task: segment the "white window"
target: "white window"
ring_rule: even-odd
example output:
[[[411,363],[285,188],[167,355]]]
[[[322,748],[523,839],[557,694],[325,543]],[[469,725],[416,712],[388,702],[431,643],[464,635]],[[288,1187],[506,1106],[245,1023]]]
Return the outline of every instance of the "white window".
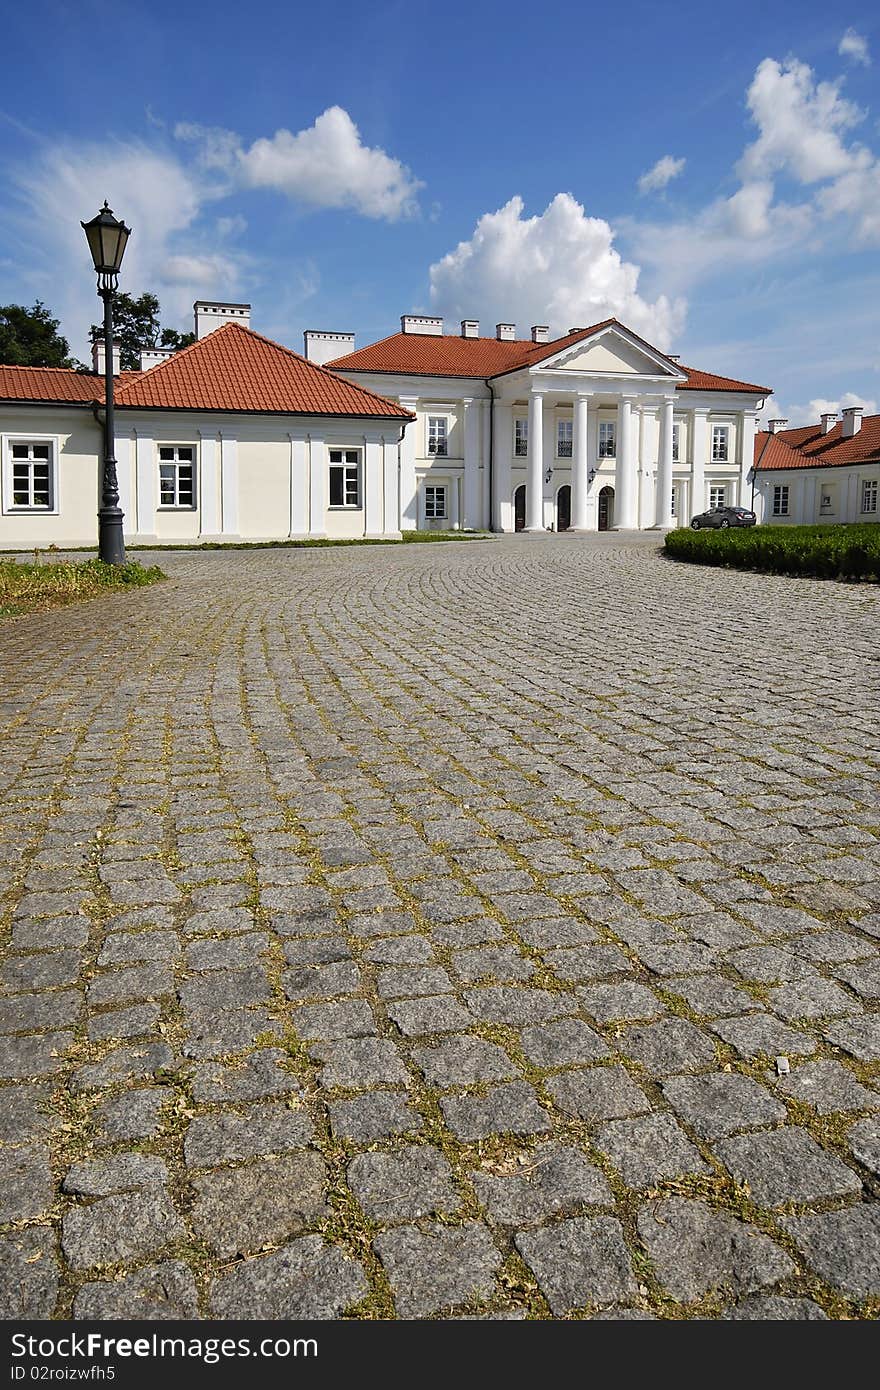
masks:
[[[789,514],[789,489],[788,485],[776,485],[773,489],[773,516],[785,516]]]
[[[55,499],[55,460],[53,442],[45,440],[20,440],[9,440],[7,457],[6,500],[7,510],[27,510],[49,512],[57,511]]]
[[[599,422],[599,433],[598,454],[600,458],[616,457],[616,423],[611,421]]]
[[[672,458],[673,462],[680,462],[680,440],[681,424],[677,422],[672,425]]]
[[[726,505],[727,497],[727,489],[725,484],[709,485],[709,503],[710,509],[722,507]]]
[[[878,480],[863,480],[862,497],[862,513],[876,513],[878,509]]]
[[[445,485],[426,485],[425,490],[425,517],[432,520],[443,519],[447,518],[447,509],[446,500],[447,490]]]
[[[673,486],[671,493],[671,503],[670,514],[674,520],[677,516],[677,500],[678,488]]]
[[[428,416],[428,442],[427,449],[428,455],[446,456],[448,452],[448,427],[447,416]]]
[[[514,423],[514,453],[516,457],[527,457],[528,453],[528,420],[524,417],[517,417]]]
[[[833,496],[832,492],[828,491],[822,490],[820,494],[820,514],[832,514],[834,507]]]
[[[183,446],[164,445],[159,447],[159,483],[160,487],[159,504],[161,508],[181,508],[192,509],[195,504],[195,449],[193,445]]]
[[[712,461],[729,461],[729,427],[725,425],[712,425]]]
[[[571,458],[573,447],[573,421],[562,419],[557,421],[557,458]]]
[[[340,449],[329,450],[329,506],[336,507],[360,508],[360,449]]]

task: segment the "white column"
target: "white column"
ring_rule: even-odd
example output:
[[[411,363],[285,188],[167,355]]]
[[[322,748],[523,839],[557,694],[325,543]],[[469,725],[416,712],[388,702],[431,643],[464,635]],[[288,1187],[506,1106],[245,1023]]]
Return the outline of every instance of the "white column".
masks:
[[[156,532],[156,495],[157,463],[153,437],[139,428],[136,432],[136,531],[139,536],[154,536]]]
[[[307,445],[305,439],[290,439],[290,496],[289,535],[293,538],[302,538],[307,536],[309,531],[309,487]]]
[[[363,452],[364,475],[363,480],[365,511],[365,538],[381,538],[383,530],[382,487],[382,449],[377,441],[365,440]]]
[[[134,527],[131,454],[131,434],[128,430],[124,435],[115,435],[114,444],[115,457],[117,462],[117,477],[119,500],[119,505],[124,515],[124,532],[126,536],[134,532]]]
[[[529,397],[528,412],[528,448],[526,486],[526,521],[525,530],[529,532],[544,532],[543,520],[543,394],[533,389]]]
[[[708,409],[695,409],[693,413],[692,444],[692,459],[690,509],[691,515],[699,514],[706,509],[705,469],[708,451]],[[690,517],[685,517],[684,521],[689,523]]]
[[[578,393],[574,405],[571,498],[571,530],[578,532],[587,531],[587,499],[589,486],[588,441],[588,406],[589,398],[586,393]]]
[[[625,397],[619,401],[617,427],[614,514],[614,529],[636,529],[636,480],[635,476],[632,401]]]
[[[480,401],[467,398],[464,402],[464,463],[462,524],[465,529],[476,529],[479,524],[480,498],[480,480],[479,465],[480,443]]]
[[[757,416],[752,412],[744,412],[741,418],[741,450],[739,492],[738,501],[740,505],[748,507],[750,503],[750,488],[749,477],[754,465],[755,439],[757,424]]]
[[[481,467],[480,471],[481,483],[481,505],[479,523],[480,528],[487,528],[491,526],[490,505],[490,467],[491,401],[484,399],[481,403]]]
[[[407,529],[414,530],[419,529],[418,500],[415,465],[417,432],[420,423],[417,419],[407,423],[399,449],[400,457],[399,485],[400,497],[400,509],[399,526],[401,530]],[[398,397],[399,404],[404,408],[415,413],[417,406],[416,398]]]
[[[512,448],[512,406],[496,400],[494,404],[493,443],[493,472],[492,525],[494,530],[511,533],[514,529],[512,498],[511,460]]]
[[[458,530],[460,526],[460,512],[459,499],[460,483],[456,476],[450,477],[447,485],[449,502],[448,507],[448,529],[453,530]]]
[[[384,465],[383,504],[384,512],[384,535],[399,538],[400,498],[399,491],[400,477],[398,435],[396,431],[390,431],[383,439],[382,450]]]
[[[221,483],[222,535],[238,535],[239,483],[237,445],[237,439],[221,433],[220,447],[221,457]]]
[[[307,443],[309,486],[309,536],[320,538],[326,536],[326,502],[328,462],[323,438],[310,436]]]
[[[654,463],[656,452],[656,410],[642,405],[639,411],[639,443],[637,524],[640,529],[646,529],[653,525],[655,501]]]
[[[217,442],[216,435],[203,435],[200,442],[200,470],[199,483],[200,535],[207,537],[220,535],[220,503],[217,461]]]
[[[659,528],[671,528],[674,524],[672,512],[673,464],[673,431],[674,401],[672,397],[664,398],[661,408],[660,439],[655,500],[655,525]]]

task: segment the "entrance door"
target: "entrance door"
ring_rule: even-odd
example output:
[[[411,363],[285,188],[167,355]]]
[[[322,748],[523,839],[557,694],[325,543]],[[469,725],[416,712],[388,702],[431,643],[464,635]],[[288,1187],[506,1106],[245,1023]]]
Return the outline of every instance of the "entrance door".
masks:
[[[558,532],[566,531],[570,527],[571,519],[571,485],[564,485],[557,491],[557,514],[556,523]]]
[[[600,491],[598,499],[598,529],[602,531],[611,529],[613,525],[614,499],[614,488],[610,486],[605,486]]]
[[[526,489],[525,485],[521,485],[515,489],[514,500],[514,513],[515,531],[522,531],[525,527],[526,501]]]

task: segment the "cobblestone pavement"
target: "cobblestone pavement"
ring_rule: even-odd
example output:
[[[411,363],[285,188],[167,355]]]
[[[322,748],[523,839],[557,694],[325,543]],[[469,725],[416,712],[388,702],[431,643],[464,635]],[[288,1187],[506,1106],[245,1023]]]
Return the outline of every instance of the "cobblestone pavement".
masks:
[[[880,1308],[880,871],[878,593],[863,587],[681,567],[662,560],[655,538],[610,536],[351,549],[162,554],[171,582],[0,628],[3,930],[0,1058],[3,1166],[0,1285],[4,1317],[611,1317],[830,1318],[875,1316]]]

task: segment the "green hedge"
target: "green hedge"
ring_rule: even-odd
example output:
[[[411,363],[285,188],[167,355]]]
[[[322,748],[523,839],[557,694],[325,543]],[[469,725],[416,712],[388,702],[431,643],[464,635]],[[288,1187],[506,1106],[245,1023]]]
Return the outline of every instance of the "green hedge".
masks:
[[[826,578],[880,582],[880,524],[854,524],[827,526],[763,526],[710,530],[675,529],[665,536],[665,553],[674,559],[706,565]]]

